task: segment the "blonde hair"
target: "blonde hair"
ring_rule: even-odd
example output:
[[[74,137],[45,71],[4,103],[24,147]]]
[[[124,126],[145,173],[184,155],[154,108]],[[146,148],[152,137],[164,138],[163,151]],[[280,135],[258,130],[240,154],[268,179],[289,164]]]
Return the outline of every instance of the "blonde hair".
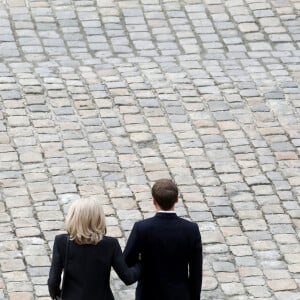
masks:
[[[106,226],[105,217],[102,206],[98,200],[94,199],[77,199],[70,207],[66,219],[66,229],[70,236],[70,239],[81,245],[84,244],[96,244],[101,241],[106,232]]]

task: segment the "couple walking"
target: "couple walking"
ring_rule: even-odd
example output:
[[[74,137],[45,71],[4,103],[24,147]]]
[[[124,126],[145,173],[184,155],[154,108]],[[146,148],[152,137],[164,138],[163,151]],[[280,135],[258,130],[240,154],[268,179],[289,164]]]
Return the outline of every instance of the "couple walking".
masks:
[[[123,254],[116,238],[105,236],[106,230],[105,219],[103,211],[99,201],[91,200],[76,200],[69,210],[66,221],[66,227],[68,234],[57,235],[54,242],[52,262],[49,275],[48,284],[51,299],[76,300],[114,300],[109,282],[111,266],[127,286],[138,280],[136,292],[136,300],[200,300],[202,273],[202,250],[200,233],[197,225],[178,217],[174,211],[174,207],[178,200],[178,188],[170,179],[160,179],[152,186],[153,203],[157,211],[154,217],[135,223],[129,238]],[[62,293],[60,288],[61,274],[64,269],[64,276],[62,286]]]

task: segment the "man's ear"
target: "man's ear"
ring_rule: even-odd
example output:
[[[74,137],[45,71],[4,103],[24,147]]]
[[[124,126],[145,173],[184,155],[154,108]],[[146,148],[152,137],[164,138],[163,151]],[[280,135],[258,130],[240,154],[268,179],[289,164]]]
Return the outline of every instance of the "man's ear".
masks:
[[[177,199],[175,203],[178,203],[179,199],[177,196]]]
[[[159,206],[156,200],[154,198],[152,199],[154,207],[157,209],[159,209]]]

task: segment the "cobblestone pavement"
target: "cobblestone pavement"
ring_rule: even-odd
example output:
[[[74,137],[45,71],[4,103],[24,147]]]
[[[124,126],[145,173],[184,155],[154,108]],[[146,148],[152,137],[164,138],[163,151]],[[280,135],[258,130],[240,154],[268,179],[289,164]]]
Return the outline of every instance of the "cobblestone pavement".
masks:
[[[70,0],[0,0],[0,11],[0,293],[0,299],[23,300],[35,299],[44,300],[49,299],[46,285],[53,237],[64,229],[64,216],[71,201],[80,197],[95,197],[103,203],[107,217],[109,234],[119,238],[123,247],[134,221],[153,215],[150,192],[151,185],[157,178],[172,177],[179,186],[181,193],[177,213],[198,223],[202,233],[205,259],[203,300],[267,300],[300,300],[300,294],[300,163],[299,159],[300,133],[299,119],[300,103],[300,39],[299,0]],[[134,300],[134,286],[125,287],[114,274],[112,284],[117,300]]]

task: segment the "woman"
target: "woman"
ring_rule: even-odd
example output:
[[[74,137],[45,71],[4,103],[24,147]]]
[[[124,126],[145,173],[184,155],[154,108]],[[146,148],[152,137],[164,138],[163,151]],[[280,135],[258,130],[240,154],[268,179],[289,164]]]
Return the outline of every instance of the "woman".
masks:
[[[52,262],[49,275],[48,284],[49,292],[52,299],[75,300],[112,300],[114,299],[110,286],[110,272],[112,267],[125,284],[129,285],[137,281],[140,274],[140,265],[128,268],[124,260],[120,246],[116,238],[105,236],[106,230],[105,218],[101,204],[97,200],[91,199],[86,200],[80,199],[71,204],[66,220],[66,229],[69,234],[61,234],[56,236],[54,241]],[[64,275],[62,292],[60,288],[61,275],[64,269]]]

